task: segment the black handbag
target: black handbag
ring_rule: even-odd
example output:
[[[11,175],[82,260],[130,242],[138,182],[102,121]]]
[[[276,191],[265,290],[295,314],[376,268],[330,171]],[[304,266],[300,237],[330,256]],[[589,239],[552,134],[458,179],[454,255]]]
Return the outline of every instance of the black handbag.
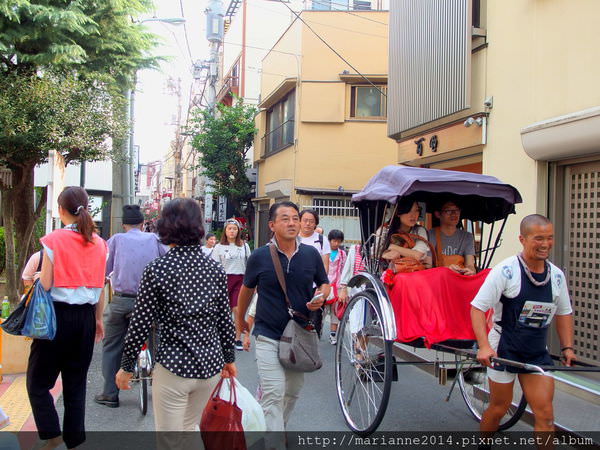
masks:
[[[37,283],[39,283],[39,279],[37,279],[28,291],[23,296],[18,306],[0,326],[8,334],[20,336],[22,331],[29,307],[29,303],[32,297]]]

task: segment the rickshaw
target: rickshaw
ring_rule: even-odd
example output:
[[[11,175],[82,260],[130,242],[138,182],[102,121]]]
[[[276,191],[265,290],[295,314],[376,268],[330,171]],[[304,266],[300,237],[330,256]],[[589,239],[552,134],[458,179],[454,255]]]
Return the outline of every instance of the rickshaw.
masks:
[[[338,339],[335,351],[335,371],[337,395],[346,424],[356,434],[366,436],[374,432],[382,421],[389,401],[392,382],[398,379],[398,366],[404,363],[394,356],[394,349],[401,344],[415,348],[427,347],[444,357],[441,364],[437,355],[434,363],[441,383],[445,384],[448,368],[455,373],[448,398],[457,384],[470,412],[478,422],[487,407],[489,392],[486,369],[476,361],[476,342],[470,328],[470,302],[474,295],[459,299],[460,304],[455,313],[468,330],[455,336],[426,336],[406,335],[397,325],[403,310],[411,309],[392,301],[389,288],[385,286],[380,278],[387,264],[381,256],[389,244],[392,233],[391,224],[396,216],[399,201],[404,198],[417,202],[429,212],[442,195],[452,195],[461,204],[461,224],[475,236],[475,263],[478,274],[468,281],[469,277],[455,274],[456,283],[475,282],[475,294],[482,283],[495,252],[500,247],[502,234],[509,216],[515,213],[515,204],[523,201],[517,189],[491,176],[451,171],[401,166],[387,166],[374,175],[361,192],[353,195],[352,202],[359,212],[361,235],[361,253],[364,269],[348,282],[350,293],[346,308],[338,326]],[[527,405],[524,395],[516,388],[513,403],[501,421],[500,430],[508,429],[520,419]],[[581,363],[576,367],[541,367],[498,358],[493,361],[535,371],[555,370],[596,371],[600,369]],[[430,269],[419,273],[435,286],[434,271],[453,273],[448,269]],[[445,303],[448,290],[439,289],[440,303]],[[410,301],[413,294],[409,287],[402,295]],[[402,279],[410,280],[416,274],[401,274]],[[409,360],[409,364],[420,364]]]

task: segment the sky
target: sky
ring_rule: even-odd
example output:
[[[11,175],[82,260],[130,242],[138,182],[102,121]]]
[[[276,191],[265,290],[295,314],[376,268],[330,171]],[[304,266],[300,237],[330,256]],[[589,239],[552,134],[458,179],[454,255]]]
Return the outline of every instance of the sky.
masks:
[[[189,100],[189,91],[192,81],[192,61],[200,61],[208,59],[209,52],[208,43],[205,37],[206,16],[204,12],[207,0],[155,0],[155,17],[160,18],[184,17],[186,21],[185,25],[174,25],[157,22],[144,22],[146,29],[159,36],[161,44],[154,52],[157,56],[169,57],[167,61],[162,63],[160,70],[142,70],[138,72],[134,110],[134,144],[139,146],[141,163],[162,159],[168,152],[175,135],[174,123],[177,115],[177,96],[169,94],[167,87],[169,78],[176,80],[181,77],[182,101],[185,108]],[[151,18],[153,13],[139,19]],[[229,2],[223,0],[223,5]],[[189,47],[186,43],[186,33]]]

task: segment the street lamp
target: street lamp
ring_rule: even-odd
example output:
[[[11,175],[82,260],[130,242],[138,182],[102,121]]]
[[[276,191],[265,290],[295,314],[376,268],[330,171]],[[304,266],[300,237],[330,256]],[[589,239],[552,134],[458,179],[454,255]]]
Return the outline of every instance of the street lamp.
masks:
[[[179,25],[186,23],[186,19],[181,17],[167,18],[158,18],[155,17],[151,18],[143,19],[135,23],[155,22],[168,23],[166,24]]]

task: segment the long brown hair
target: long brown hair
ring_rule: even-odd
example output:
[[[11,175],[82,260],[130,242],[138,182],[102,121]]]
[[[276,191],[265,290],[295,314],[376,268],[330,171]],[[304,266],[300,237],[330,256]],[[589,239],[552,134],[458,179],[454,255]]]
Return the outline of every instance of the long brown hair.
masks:
[[[88,210],[88,196],[86,192],[83,188],[75,186],[71,186],[65,188],[58,197],[58,204],[70,214],[74,216],[78,232],[83,235],[84,239],[89,243],[93,243],[93,234],[96,230],[96,228],[92,218]]]
[[[235,245],[239,247],[245,246],[241,237],[242,231],[241,226],[237,220],[233,219],[227,219],[224,225],[222,236],[221,234],[220,244],[229,245],[228,239],[226,235],[226,229],[228,225],[233,225],[237,226],[238,230],[235,240]]]

